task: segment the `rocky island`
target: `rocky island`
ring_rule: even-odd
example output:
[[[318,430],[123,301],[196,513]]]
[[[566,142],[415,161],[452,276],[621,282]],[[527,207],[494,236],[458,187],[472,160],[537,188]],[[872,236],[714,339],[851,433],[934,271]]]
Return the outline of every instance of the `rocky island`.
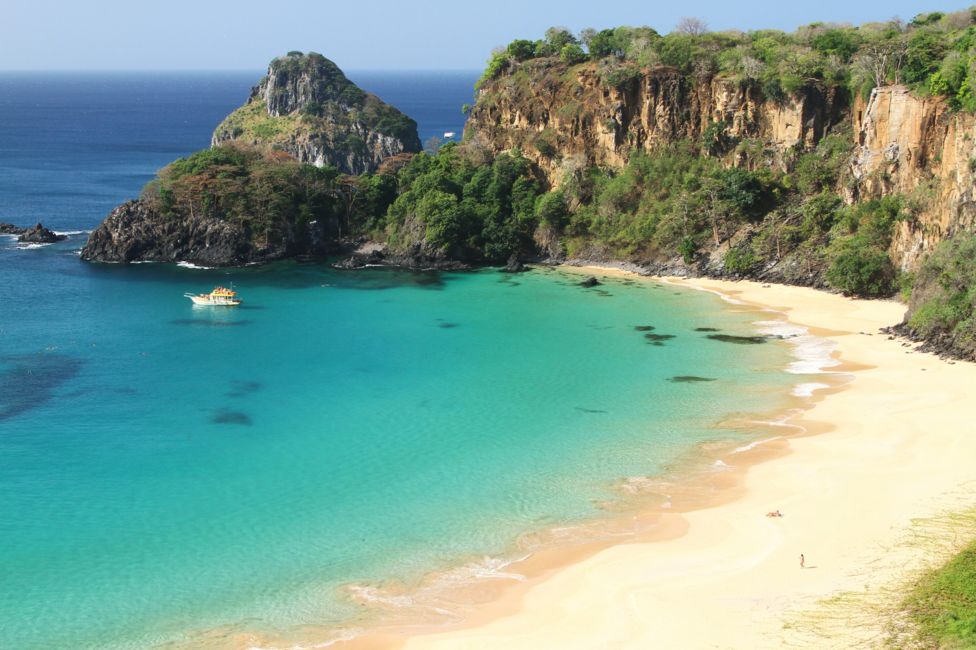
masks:
[[[65,240],[67,236],[58,234],[50,230],[39,223],[32,227],[28,228],[23,228],[7,223],[0,223],[0,234],[17,236],[20,243],[53,243]]]

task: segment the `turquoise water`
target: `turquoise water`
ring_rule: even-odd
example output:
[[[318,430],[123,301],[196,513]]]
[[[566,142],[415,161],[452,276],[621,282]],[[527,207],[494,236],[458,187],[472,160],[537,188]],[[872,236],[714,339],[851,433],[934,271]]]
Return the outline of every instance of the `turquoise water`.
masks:
[[[715,296],[641,282],[610,281],[595,290],[578,287],[578,278],[547,270],[509,277],[494,270],[462,274],[413,274],[383,270],[341,273],[320,265],[285,264],[227,272],[152,265],[94,266],[77,261],[77,239],[36,250],[14,250],[7,239],[0,240],[0,277],[32,277],[33,283],[4,285],[0,331],[0,622],[5,647],[137,647],[224,624],[283,631],[297,624],[339,622],[357,610],[336,591],[343,585],[395,578],[407,581],[471,558],[506,553],[520,533],[601,515],[594,503],[617,495],[613,487],[625,477],[655,474],[697,442],[741,433],[715,431],[712,424],[729,412],[769,410],[785,400],[791,380],[781,371],[789,355],[783,343],[746,346],[708,340],[693,328],[709,325],[734,334],[752,334],[755,315],[727,310]],[[247,302],[238,309],[195,308],[181,294],[234,282]],[[676,337],[652,346],[635,327],[641,324]],[[671,383],[674,374],[716,377],[709,383]]]
[[[139,648],[223,625],[282,634],[301,624],[334,625],[361,611],[342,597],[345,585],[416,580],[429,572],[509,553],[520,534],[604,515],[595,504],[615,497],[621,479],[657,473],[703,440],[747,434],[712,427],[729,412],[767,411],[783,403],[794,379],[782,372],[790,353],[782,342],[745,346],[707,340],[695,327],[718,327],[731,334],[752,334],[754,315],[730,310],[713,295],[617,281],[587,291],[559,273],[537,271],[512,278],[492,270],[468,274],[340,273],[323,266],[282,264],[227,273],[151,265],[124,267],[84,264],[76,256],[89,228],[149,180],[157,167],[207,144],[215,123],[243,101],[259,73],[0,74],[0,220],[76,232],[64,243],[24,251],[0,236],[0,648]],[[354,79],[419,120],[421,136],[462,129],[461,108],[478,73],[353,74]],[[234,281],[247,301],[234,310],[195,309],[181,294]],[[648,345],[639,324],[676,337]],[[670,383],[674,374],[714,377],[709,383]]]

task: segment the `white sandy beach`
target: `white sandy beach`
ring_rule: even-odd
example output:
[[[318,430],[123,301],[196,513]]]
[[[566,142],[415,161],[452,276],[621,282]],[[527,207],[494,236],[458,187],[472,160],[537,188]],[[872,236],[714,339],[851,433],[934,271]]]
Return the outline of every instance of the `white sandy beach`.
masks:
[[[679,280],[681,284],[724,293],[751,304],[782,311],[791,322],[812,328],[838,343],[837,357],[854,370],[855,379],[843,390],[822,398],[803,419],[833,425],[826,433],[789,439],[787,455],[750,467],[745,478],[745,495],[735,501],[681,515],[688,523],[687,533],[671,540],[615,545],[558,571],[521,592],[514,590],[504,614],[458,629],[409,637],[403,644],[408,649],[695,648],[864,647],[879,641],[870,613],[855,605],[830,625],[832,636],[820,637],[817,601],[844,592],[873,593],[897,584],[926,557],[926,548],[904,543],[914,518],[923,518],[966,506],[966,484],[976,484],[976,399],[976,364],[946,362],[928,354],[915,353],[877,330],[900,321],[905,307],[894,301],[860,301],[806,288],[708,280]],[[778,508],[783,518],[766,518],[765,513]],[[799,554],[805,554],[807,568],[799,567]]]

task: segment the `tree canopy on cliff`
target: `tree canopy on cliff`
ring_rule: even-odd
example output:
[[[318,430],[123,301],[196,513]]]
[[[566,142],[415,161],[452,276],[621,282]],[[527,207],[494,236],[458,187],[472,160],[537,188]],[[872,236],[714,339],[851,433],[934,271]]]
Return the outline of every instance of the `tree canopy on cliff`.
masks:
[[[906,24],[898,20],[855,26],[814,22],[791,33],[773,30],[710,32],[702,24],[691,20],[671,33],[662,34],[650,27],[619,27],[605,30],[583,29],[578,38],[561,28],[548,29],[544,38],[535,41],[519,39],[492,54],[478,87],[529,59],[552,57],[571,65],[588,60],[602,63],[606,70],[671,66],[690,76],[723,75],[760,88],[768,97],[778,98],[812,84],[843,86],[866,95],[872,88],[890,83],[907,83],[915,92],[948,97],[955,108],[976,111],[976,9],[957,12],[921,14]],[[627,77],[626,71],[617,70],[616,77]]]

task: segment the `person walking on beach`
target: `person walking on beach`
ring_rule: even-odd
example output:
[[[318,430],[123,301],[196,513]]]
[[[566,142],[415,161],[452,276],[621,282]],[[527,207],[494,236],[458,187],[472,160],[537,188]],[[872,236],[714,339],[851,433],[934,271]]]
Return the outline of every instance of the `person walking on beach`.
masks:
[[[800,567],[801,569],[805,568],[805,559],[804,554],[801,553],[799,557],[799,561]]]

